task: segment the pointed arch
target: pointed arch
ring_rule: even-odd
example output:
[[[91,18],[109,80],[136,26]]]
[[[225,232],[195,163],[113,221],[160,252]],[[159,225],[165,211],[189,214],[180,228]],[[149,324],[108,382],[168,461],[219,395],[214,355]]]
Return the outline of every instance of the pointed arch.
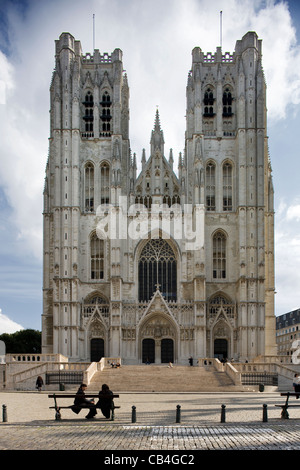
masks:
[[[95,182],[95,174],[94,167],[93,163],[89,162],[87,162],[84,167],[84,208],[85,212],[93,212],[94,210],[94,202]]]
[[[205,180],[206,202],[206,207],[207,211],[215,211],[216,209],[216,166],[215,162],[210,160],[206,163],[205,174]]]
[[[231,86],[230,85],[226,85],[223,89],[223,95],[222,99],[223,107],[223,117],[231,117],[233,113],[233,91]]]
[[[105,258],[105,242],[103,239],[99,238],[96,232],[92,232],[90,236],[90,278],[94,280],[103,280],[105,276],[105,266],[104,262]]]
[[[91,90],[86,90],[85,92],[83,104],[84,110],[83,120],[84,122],[84,131],[89,135],[93,134],[94,128],[94,101],[93,94]]]
[[[214,93],[214,88],[210,85],[209,85],[205,88],[204,95],[204,116],[207,117],[213,117],[215,113],[214,112],[214,100],[215,102]]]
[[[101,163],[100,168],[100,200],[101,204],[109,204],[110,200],[110,166],[108,162],[105,161]]]
[[[212,245],[213,244],[212,256],[213,278],[216,279],[225,279],[227,274],[226,269],[227,235],[221,230],[217,230],[213,235]]]
[[[222,168],[222,173],[223,195],[223,211],[232,211],[233,209],[233,166],[231,162],[227,160],[223,163]]]
[[[144,245],[139,255],[138,262],[138,295],[139,301],[149,301],[158,287],[165,299],[169,301],[177,299],[177,261],[175,253],[172,247],[165,239],[159,238],[154,238],[147,241]]]
[[[100,136],[105,137],[110,136],[112,131],[112,127],[111,123],[112,117],[112,108],[111,91],[108,89],[105,89],[101,90],[101,96],[102,98],[100,104],[101,107],[100,116],[101,123]]]

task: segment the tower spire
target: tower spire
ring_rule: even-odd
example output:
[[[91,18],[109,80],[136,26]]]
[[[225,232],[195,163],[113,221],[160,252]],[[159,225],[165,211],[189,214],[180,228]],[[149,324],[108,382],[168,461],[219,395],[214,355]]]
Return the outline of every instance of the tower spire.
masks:
[[[151,142],[150,140],[151,148],[151,154],[155,154],[153,153],[158,150],[162,153],[163,156],[164,152],[164,140],[163,131],[161,130],[159,113],[158,109],[156,110],[154,128],[151,135]]]

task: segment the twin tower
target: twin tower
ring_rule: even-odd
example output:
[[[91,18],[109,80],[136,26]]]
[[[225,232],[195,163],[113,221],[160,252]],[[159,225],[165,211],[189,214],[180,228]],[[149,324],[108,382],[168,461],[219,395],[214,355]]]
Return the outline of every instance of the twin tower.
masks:
[[[188,76],[186,90],[186,129],[182,129],[184,151],[178,157],[178,170],[173,169],[174,157],[171,149],[166,156],[159,114],[155,114],[148,159],[144,150],[141,156],[141,172],[137,174],[136,154],[131,152],[129,136],[129,84],[123,70],[122,51],[116,48],[110,55],[95,49],[93,54],[82,54],[81,43],[68,33],[63,33],[55,43],[55,68],[51,83],[50,140],[44,190],[44,258],[42,340],[42,353],[60,353],[75,361],[97,361],[102,357],[121,357],[124,364],[175,362],[186,363],[188,357],[220,357],[243,361],[276,353],[274,303],[274,216],[272,174],[268,151],[266,120],[266,87],[262,65],[261,43],[255,32],[248,32],[236,45],[234,53],[223,53],[219,46],[214,54],[205,54],[197,46],[192,52],[192,66]]]

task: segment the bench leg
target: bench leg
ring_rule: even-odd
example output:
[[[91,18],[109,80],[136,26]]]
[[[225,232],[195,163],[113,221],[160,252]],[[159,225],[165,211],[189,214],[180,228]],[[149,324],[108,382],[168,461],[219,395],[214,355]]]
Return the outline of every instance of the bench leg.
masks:
[[[61,417],[60,408],[56,408],[55,420],[61,420]]]
[[[289,419],[289,414],[287,410],[287,408],[285,405],[282,409],[281,416],[282,419]]]
[[[115,408],[113,404],[111,412],[111,421],[114,421],[114,410]]]

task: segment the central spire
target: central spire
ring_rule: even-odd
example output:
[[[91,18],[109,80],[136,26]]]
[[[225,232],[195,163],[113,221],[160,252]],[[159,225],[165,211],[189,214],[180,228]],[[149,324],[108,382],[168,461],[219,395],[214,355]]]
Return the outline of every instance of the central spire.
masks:
[[[154,130],[152,131],[150,145],[151,143],[151,155],[153,155],[156,151],[160,151],[163,156],[164,154],[164,140],[163,131],[161,130],[160,123],[159,112],[157,108],[155,117]]]

